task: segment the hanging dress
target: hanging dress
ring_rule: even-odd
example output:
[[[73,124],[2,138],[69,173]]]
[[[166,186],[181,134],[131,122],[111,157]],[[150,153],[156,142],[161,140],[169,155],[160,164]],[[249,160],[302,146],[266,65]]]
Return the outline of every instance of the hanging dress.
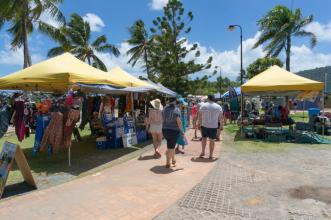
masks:
[[[15,111],[14,120],[15,132],[19,141],[22,142],[24,138],[26,131],[25,119],[24,114],[24,101],[15,101],[14,107]]]

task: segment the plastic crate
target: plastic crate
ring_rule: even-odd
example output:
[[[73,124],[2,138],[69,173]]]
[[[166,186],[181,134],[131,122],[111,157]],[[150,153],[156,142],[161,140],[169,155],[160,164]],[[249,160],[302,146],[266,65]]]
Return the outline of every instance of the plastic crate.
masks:
[[[137,139],[138,143],[141,143],[147,141],[147,131],[145,130],[138,130],[137,132],[136,130]]]
[[[100,150],[104,150],[108,148],[107,143],[107,139],[104,137],[100,138],[97,138],[96,143],[96,148]]]
[[[129,134],[125,134],[122,136],[123,146],[124,148],[129,147],[130,147],[137,144],[138,143],[136,133],[127,133]]]

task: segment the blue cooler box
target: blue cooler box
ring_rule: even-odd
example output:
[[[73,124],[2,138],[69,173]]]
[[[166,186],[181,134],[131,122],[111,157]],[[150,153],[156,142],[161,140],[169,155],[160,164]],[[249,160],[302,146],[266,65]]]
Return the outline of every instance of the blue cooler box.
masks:
[[[101,138],[97,138],[96,141],[96,148],[100,150],[104,150],[107,149],[107,141],[106,137],[99,137]]]

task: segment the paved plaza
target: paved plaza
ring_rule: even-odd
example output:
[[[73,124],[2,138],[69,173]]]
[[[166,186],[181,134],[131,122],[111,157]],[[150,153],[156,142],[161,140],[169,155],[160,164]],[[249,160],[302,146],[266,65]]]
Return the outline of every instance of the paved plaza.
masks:
[[[234,151],[231,147],[231,140],[225,140],[224,146],[221,152],[221,156],[214,168],[204,179],[175,204],[155,219],[177,219],[261,219],[308,220],[331,219],[331,166],[330,162],[331,154],[331,148],[314,148],[310,146],[298,146],[285,152],[271,153],[239,153]]]

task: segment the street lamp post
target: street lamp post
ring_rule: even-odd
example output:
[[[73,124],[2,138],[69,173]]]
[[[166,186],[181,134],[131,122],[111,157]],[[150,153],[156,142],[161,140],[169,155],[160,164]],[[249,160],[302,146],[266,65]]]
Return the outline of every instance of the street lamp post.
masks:
[[[219,86],[220,100],[221,98],[222,84],[222,73],[220,68],[220,73]]]
[[[237,26],[240,30],[240,82],[242,86],[243,84],[243,54],[242,49],[243,51],[242,42],[243,42],[242,35],[242,27],[240,25],[236,25],[237,24],[233,25],[229,25],[228,28],[231,31],[235,30]],[[241,129],[242,127],[243,123],[244,111],[244,96],[242,90],[241,93]],[[240,130],[242,130],[242,135],[243,133],[243,129]]]

